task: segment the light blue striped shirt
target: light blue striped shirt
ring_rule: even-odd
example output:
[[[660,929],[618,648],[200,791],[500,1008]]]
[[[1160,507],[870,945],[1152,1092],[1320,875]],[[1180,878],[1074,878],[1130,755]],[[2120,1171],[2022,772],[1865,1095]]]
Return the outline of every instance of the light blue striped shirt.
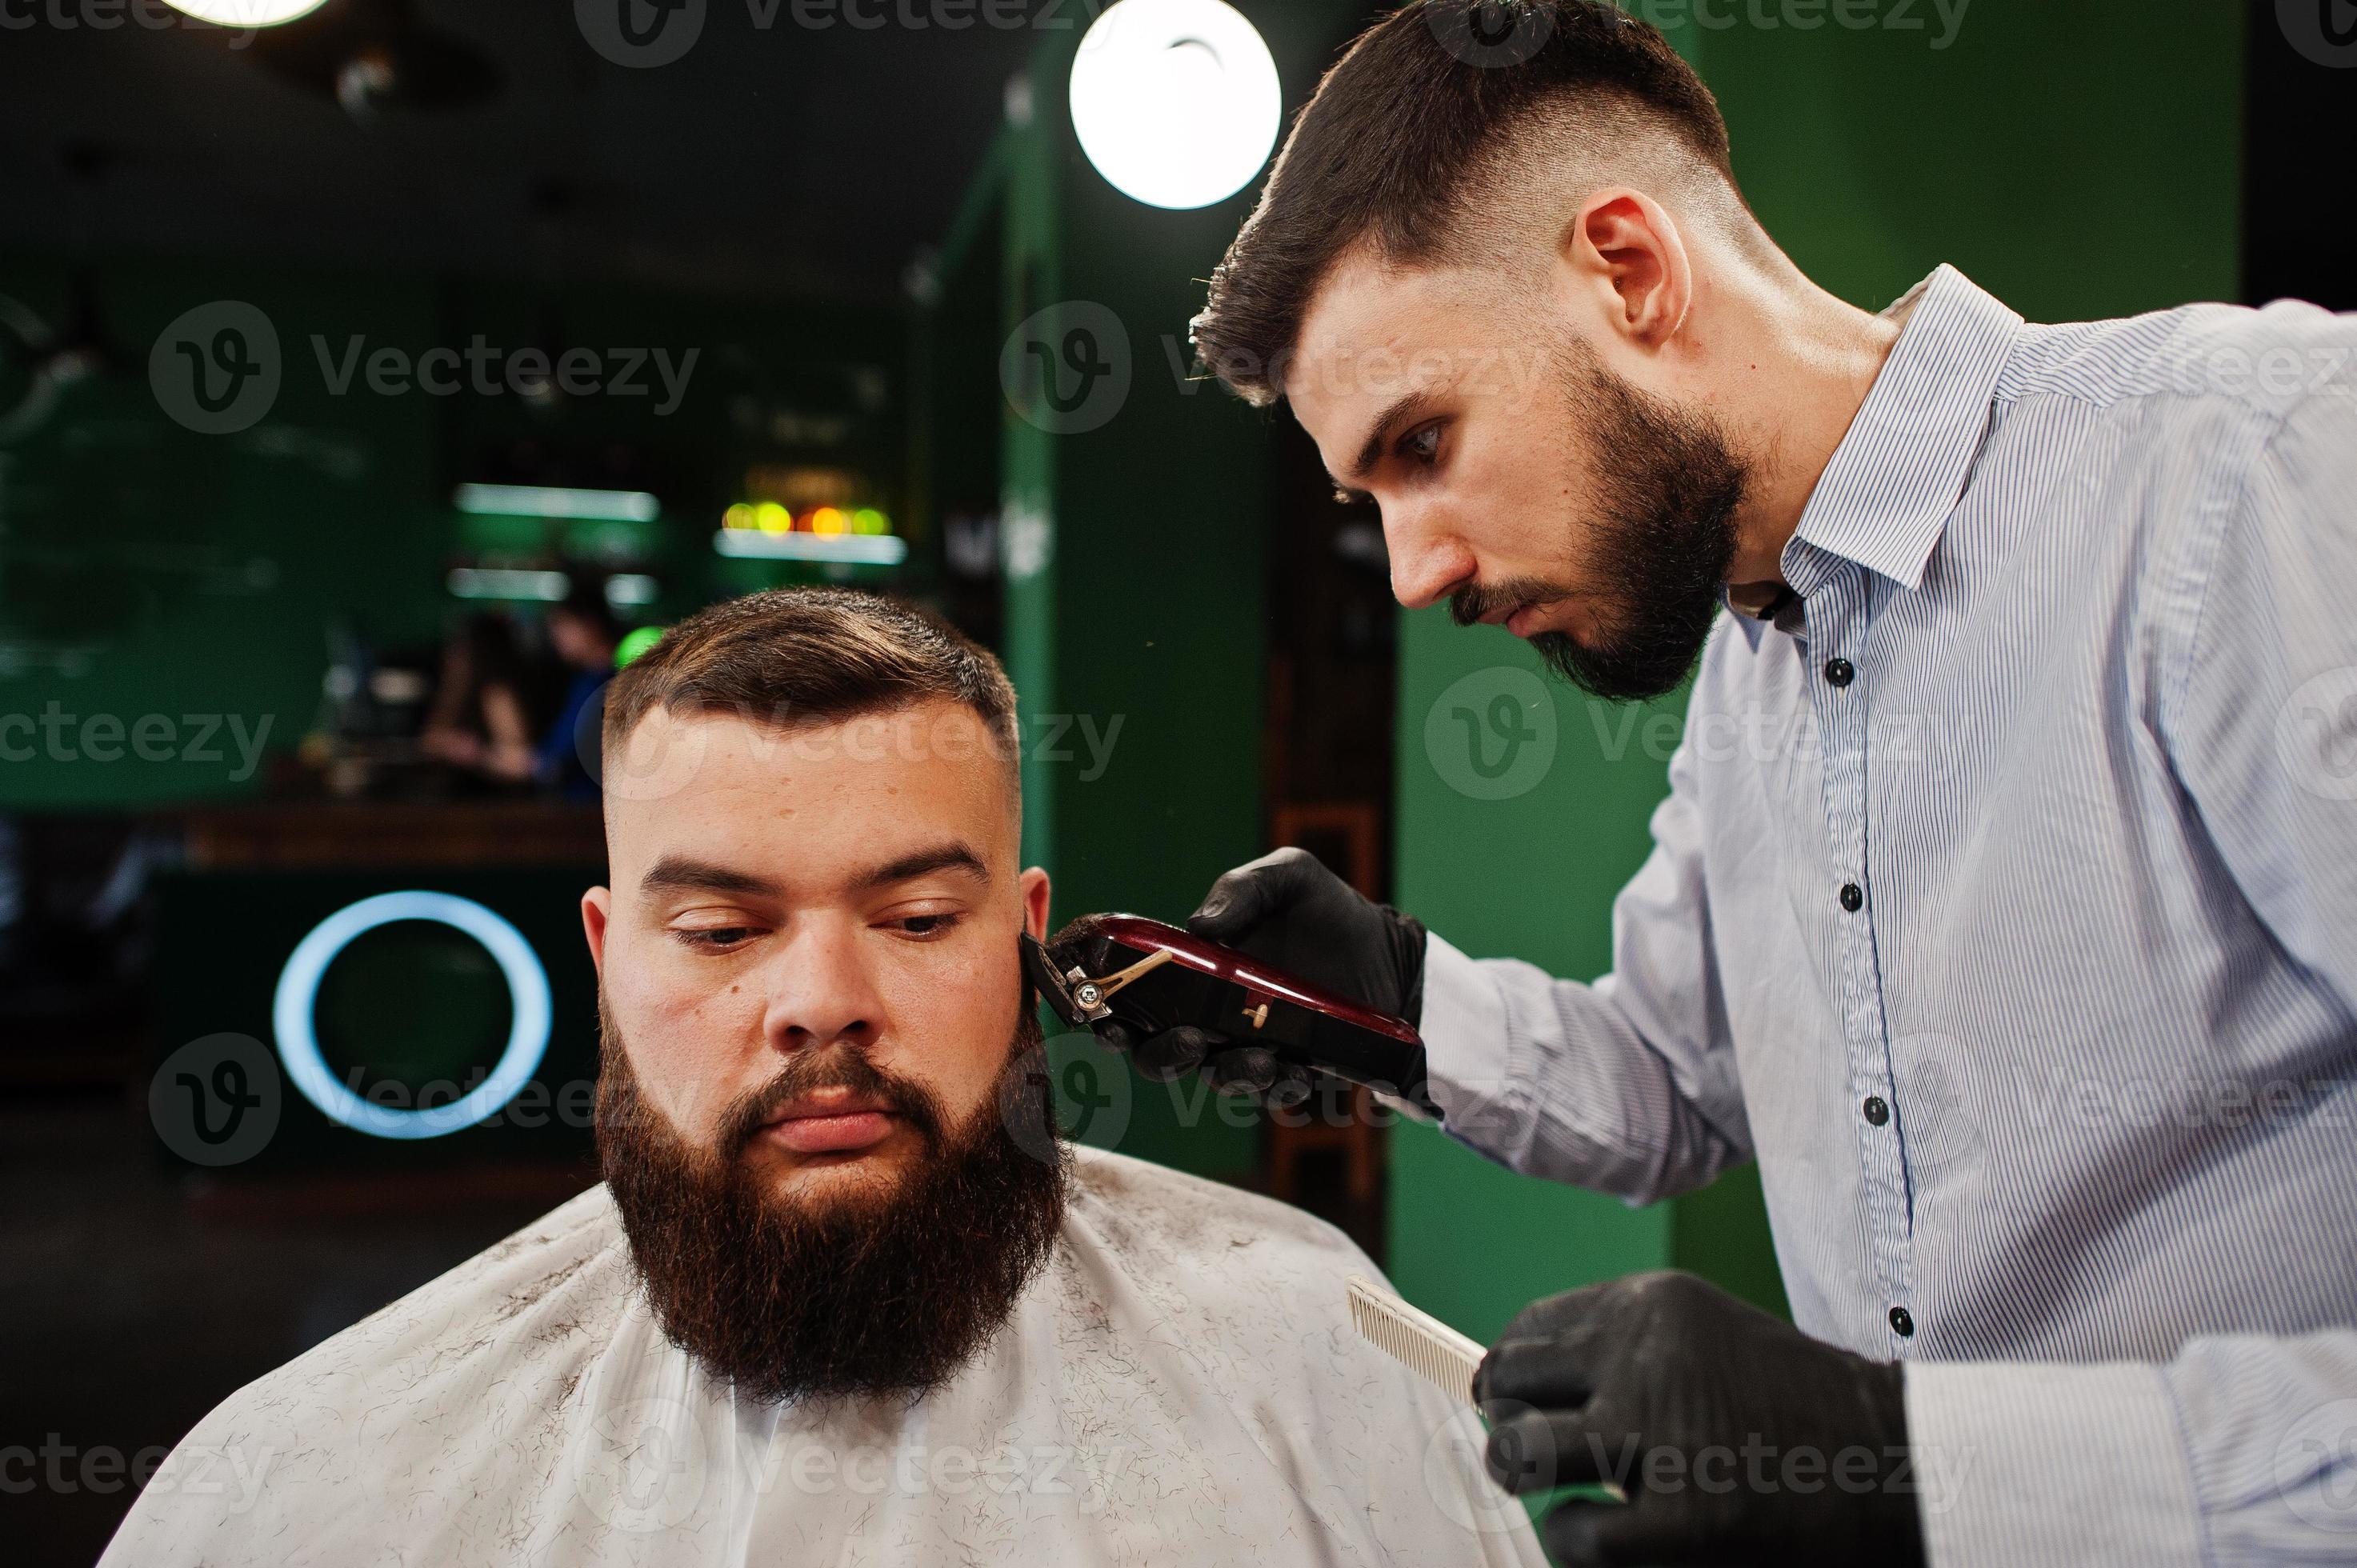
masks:
[[[2033,326],[1944,266],[1903,302],[1904,329],[1781,558],[1795,598],[1767,620],[1725,616],[1705,651],[1648,862],[1615,904],[1613,972],[1589,986],[1430,942],[1423,1030],[1448,1131],[1506,1165],[1646,1201],[1691,1188],[1756,1153],[1793,1313],[1811,1334],[1877,1358],[1902,1358],[1932,1563],[2138,1563],[2357,1561],[2357,321],[2303,306],[2199,306],[2124,321]]]

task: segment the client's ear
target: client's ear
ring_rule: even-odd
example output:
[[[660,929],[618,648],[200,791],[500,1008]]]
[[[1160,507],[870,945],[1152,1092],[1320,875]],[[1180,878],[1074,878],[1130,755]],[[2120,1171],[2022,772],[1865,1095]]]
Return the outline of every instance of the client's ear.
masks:
[[[1043,868],[1033,866],[1022,872],[1019,878],[1020,896],[1023,903],[1025,929],[1036,940],[1045,940],[1049,929],[1049,875]]]

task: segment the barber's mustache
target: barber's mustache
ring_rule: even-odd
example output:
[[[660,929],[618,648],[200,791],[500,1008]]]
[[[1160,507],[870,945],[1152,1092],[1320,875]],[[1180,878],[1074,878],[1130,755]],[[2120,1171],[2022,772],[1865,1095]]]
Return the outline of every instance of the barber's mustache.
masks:
[[[766,1085],[739,1096],[721,1120],[718,1148],[730,1158],[741,1153],[786,1104],[823,1090],[839,1089],[876,1100],[919,1133],[929,1147],[939,1147],[942,1126],[942,1111],[935,1096],[920,1085],[881,1070],[856,1047],[845,1046],[791,1058]]]
[[[1562,592],[1536,583],[1511,583],[1490,588],[1469,585],[1454,592],[1448,604],[1453,622],[1459,627],[1471,627],[1494,615],[1502,620],[1523,609],[1553,603],[1566,596]]]

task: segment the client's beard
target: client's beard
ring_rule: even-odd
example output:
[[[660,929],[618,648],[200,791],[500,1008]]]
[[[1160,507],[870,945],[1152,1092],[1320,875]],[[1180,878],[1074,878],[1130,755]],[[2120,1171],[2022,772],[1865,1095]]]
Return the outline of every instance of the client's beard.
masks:
[[[1586,343],[1568,343],[1562,374],[1567,409],[1586,435],[1593,456],[1595,492],[1587,561],[1601,607],[1601,630],[1588,642],[1557,630],[1537,634],[1530,640],[1559,674],[1597,696],[1611,700],[1651,699],[1673,691],[1692,669],[1717,616],[1736,548],[1735,517],[1749,475],[1713,422],[1641,392],[1609,370]],[[1450,611],[1458,625],[1473,625],[1489,614],[1560,599],[1565,590],[1541,578],[1524,578],[1453,595]]]
[[[1068,1157],[1056,1128],[1039,1022],[1027,1005],[993,1094],[961,1128],[947,1131],[939,1101],[921,1085],[883,1073],[855,1048],[796,1057],[764,1088],[742,1096],[723,1112],[712,1149],[689,1144],[640,1094],[616,1025],[601,996],[602,1065],[597,1094],[598,1153],[644,1289],[665,1334],[711,1372],[760,1401],[919,1394],[943,1385],[984,1348],[1052,1251],[1062,1214]],[[813,1201],[778,1194],[743,1156],[766,1119],[782,1103],[822,1087],[843,1087],[883,1101],[923,1141],[923,1151],[889,1189]]]

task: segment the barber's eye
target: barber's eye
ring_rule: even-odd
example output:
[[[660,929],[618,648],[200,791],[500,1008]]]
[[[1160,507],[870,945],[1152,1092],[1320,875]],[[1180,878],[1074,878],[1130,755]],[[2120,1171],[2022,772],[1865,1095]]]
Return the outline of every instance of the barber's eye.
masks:
[[[1400,454],[1410,460],[1428,465],[1436,460],[1441,434],[1441,424],[1434,423],[1420,427],[1403,437],[1398,447]]]

